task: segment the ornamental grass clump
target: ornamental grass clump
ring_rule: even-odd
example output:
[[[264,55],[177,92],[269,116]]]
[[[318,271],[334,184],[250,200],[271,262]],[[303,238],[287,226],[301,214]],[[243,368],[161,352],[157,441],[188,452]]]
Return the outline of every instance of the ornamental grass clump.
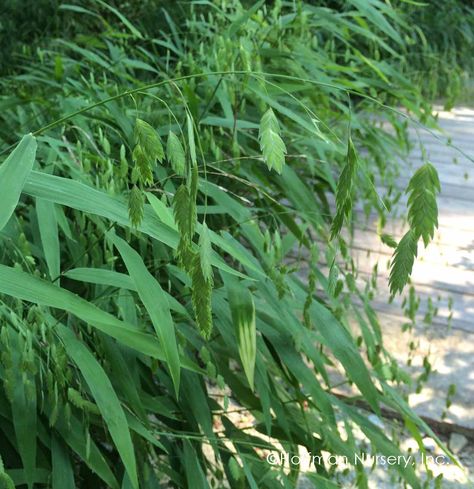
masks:
[[[399,242],[382,231],[390,210],[400,197],[394,189],[398,157],[407,152],[407,124],[431,120],[430,106],[403,67],[411,48],[405,12],[384,2],[258,2],[251,6],[232,0],[183,4],[160,11],[157,25],[142,10],[105,2],[64,4],[54,13],[72,28],[36,41],[2,81],[0,139],[2,143],[0,233],[2,254],[0,268],[0,480],[6,485],[33,488],[259,488],[296,487],[301,467],[270,465],[264,455],[273,452],[297,453],[301,446],[314,455],[348,456],[349,461],[366,449],[383,456],[402,456],[396,437],[385,432],[349,399],[339,397],[333,368],[375,414],[386,406],[403,415],[396,432],[407,428],[418,440],[421,432],[437,437],[407,405],[404,387],[407,377],[383,346],[380,324],[371,305],[374,282],[360,284],[361,274],[351,259],[348,236],[353,225],[366,215],[378,218],[382,238],[395,247],[390,276],[391,292],[401,292],[409,280],[420,237],[427,246],[437,222],[436,196],[440,189],[434,167],[427,162],[412,178],[407,189],[409,231]],[[346,476],[323,462],[306,476],[319,488],[338,488]],[[393,467],[396,484],[422,487],[412,465]],[[359,487],[367,487],[371,469],[354,463],[349,478]],[[248,425],[235,421],[235,411],[247,413]],[[356,308],[353,296],[361,298],[364,308]]]

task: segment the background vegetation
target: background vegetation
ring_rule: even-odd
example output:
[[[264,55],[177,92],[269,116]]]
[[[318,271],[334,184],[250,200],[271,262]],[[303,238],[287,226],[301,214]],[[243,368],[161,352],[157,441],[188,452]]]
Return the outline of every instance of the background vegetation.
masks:
[[[472,69],[473,9],[458,1],[445,2],[439,10],[413,2],[352,1],[282,2],[195,1],[190,3],[78,1],[72,4],[23,0],[3,6],[1,21],[0,138],[2,143],[0,231],[1,247],[0,480],[5,487],[215,488],[296,488],[299,466],[271,467],[264,457],[271,450],[297,453],[299,445],[316,455],[323,451],[352,458],[354,453],[399,454],[396,432],[384,433],[347,399],[338,398],[333,372],[336,367],[376,414],[382,404],[402,412],[405,426],[417,439],[430,429],[408,408],[402,393],[409,380],[383,346],[381,327],[370,304],[375,280],[361,282],[347,245],[354,220],[378,214],[381,239],[395,247],[390,280],[392,293],[400,292],[408,281],[419,240],[427,245],[436,225],[437,175],[429,162],[414,175],[408,187],[408,232],[399,243],[383,232],[384,222],[402,193],[394,184],[398,158],[408,151],[407,124],[432,124],[431,101],[442,96],[451,106]],[[308,476],[318,488],[345,487],[348,481],[365,488],[371,473],[358,464],[346,475],[323,463]],[[422,487],[412,467],[399,466],[393,487]],[[243,410],[252,414],[249,425],[237,422],[234,414]],[[362,431],[366,441],[361,444],[353,433]]]

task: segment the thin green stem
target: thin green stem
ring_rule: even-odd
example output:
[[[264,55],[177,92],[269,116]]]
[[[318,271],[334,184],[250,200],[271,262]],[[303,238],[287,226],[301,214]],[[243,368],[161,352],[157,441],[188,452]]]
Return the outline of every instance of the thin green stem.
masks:
[[[256,72],[245,70],[229,70],[225,71],[218,71],[197,73],[171,78],[125,91],[113,96],[98,101],[90,105],[66,115],[46,125],[32,133],[35,137],[47,131],[64,123],[72,118],[108,103],[139,92],[182,81],[194,78],[203,78],[211,76],[219,76],[236,75],[249,76],[260,80],[264,77],[271,77],[284,80],[296,81],[333,89],[345,91],[346,93],[356,95],[374,103],[380,107],[392,112],[407,120],[425,130],[437,140],[442,141],[441,137],[423,124],[407,114],[400,110],[383,103],[371,96],[363,93],[356,90],[333,84],[295,76],[274,73],[260,72]],[[450,145],[457,151],[469,160],[474,163],[474,159],[459,147],[455,145]],[[1,154],[9,150],[13,145],[1,152]]]

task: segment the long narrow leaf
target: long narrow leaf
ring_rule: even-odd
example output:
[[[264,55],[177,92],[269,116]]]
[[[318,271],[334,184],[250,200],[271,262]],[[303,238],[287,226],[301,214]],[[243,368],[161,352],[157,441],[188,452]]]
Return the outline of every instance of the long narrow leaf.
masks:
[[[16,269],[0,265],[0,292],[24,300],[31,302],[61,309],[71,313],[98,329],[122,342],[126,345],[150,356],[163,360],[165,357],[160,347],[154,338],[149,334],[138,332],[134,327],[130,326],[85,300],[66,290],[55,286],[43,280]]]
[[[113,234],[108,235],[120,253],[126,265],[140,298],[145,306],[155,329],[165,356],[173,381],[177,396],[179,391],[180,371],[180,362],[174,326],[169,307],[167,298],[159,283],[149,272],[143,262],[139,254],[128,245],[124,240]]]
[[[53,435],[51,441],[52,463],[52,489],[75,489],[74,473],[70,458],[64,443],[59,440],[57,436]]]
[[[0,230],[4,227],[13,213],[18,203],[23,188],[27,178],[33,166],[35,159],[37,145],[36,139],[30,134],[23,137],[18,145],[0,167],[0,193],[1,197],[0,216]]]
[[[58,235],[58,226],[54,204],[49,201],[41,199],[37,199],[36,206],[39,229],[43,248],[43,251],[48,268],[50,277],[53,281],[58,278],[60,273],[60,247]],[[55,281],[59,286],[59,279]]]
[[[113,388],[107,375],[92,354],[82,342],[78,341],[70,330],[62,325],[58,325],[56,329],[64,344],[67,353],[77,365],[90,389],[93,396],[109,430],[111,436],[116,446],[126,470],[135,489],[138,489],[138,480],[134,450],[128,426],[127,420],[119,400]]]
[[[36,386],[31,374],[26,371],[23,362],[22,354],[25,347],[24,342],[20,335],[9,329],[9,340],[12,359],[12,371],[13,379],[11,379],[12,386],[12,414],[18,448],[24,468],[25,480],[29,489],[32,488],[35,480],[37,447],[36,432],[37,419],[36,408]]]
[[[230,310],[235,331],[238,343],[238,349],[243,368],[252,391],[254,387],[254,376],[256,356],[256,328],[255,305],[250,291],[243,285],[236,280],[230,279],[226,284]]]

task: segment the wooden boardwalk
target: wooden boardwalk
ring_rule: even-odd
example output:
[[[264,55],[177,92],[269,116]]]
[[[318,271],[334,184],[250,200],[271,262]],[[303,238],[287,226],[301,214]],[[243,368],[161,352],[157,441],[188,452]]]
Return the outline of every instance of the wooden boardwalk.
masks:
[[[420,298],[416,329],[411,332],[401,333],[401,325],[409,320],[403,315],[402,302],[405,293],[392,304],[388,304],[388,263],[393,250],[381,243],[376,233],[376,221],[369,221],[366,226],[356,231],[352,245],[354,259],[358,262],[362,275],[371,273],[373,267],[378,261],[379,277],[378,282],[379,292],[373,304],[378,311],[385,334],[388,349],[393,352],[401,363],[406,363],[409,342],[413,340],[417,343],[415,359],[412,368],[414,377],[421,369],[421,363],[424,355],[428,354],[434,371],[422,393],[410,396],[410,404],[423,414],[439,419],[443,410],[447,391],[450,384],[456,384],[457,391],[446,419],[474,429],[474,164],[452,146],[456,146],[474,159],[474,109],[458,108],[449,113],[439,111],[439,122],[442,132],[437,131],[438,139],[424,130],[411,130],[415,147],[411,154],[408,165],[403,168],[400,178],[400,187],[405,188],[410,176],[423,162],[420,144],[424,147],[429,160],[438,169],[442,190],[438,200],[439,226],[433,242],[426,249],[419,244],[419,257],[414,268],[412,279]],[[387,225],[386,231],[399,238],[403,235],[404,223],[396,220]],[[435,312],[430,326],[424,322],[425,314]]]

